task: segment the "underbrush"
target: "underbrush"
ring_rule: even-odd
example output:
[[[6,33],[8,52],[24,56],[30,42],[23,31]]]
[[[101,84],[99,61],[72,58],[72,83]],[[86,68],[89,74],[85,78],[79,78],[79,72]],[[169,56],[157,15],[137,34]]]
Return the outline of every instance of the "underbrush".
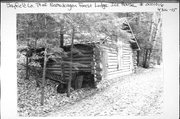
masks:
[[[18,89],[18,112],[19,116],[45,116],[49,114],[50,112],[54,112],[56,111],[63,106],[67,104],[72,104],[79,100],[80,100],[88,96],[97,91],[96,89],[84,88],[72,91],[70,97],[69,96],[68,98],[66,93],[62,94],[57,93],[56,88],[58,84],[58,83],[47,79],[46,81],[46,85],[44,91],[45,97],[44,102],[44,106],[41,106],[40,104],[41,92],[41,88],[36,85],[35,77],[34,76],[30,76],[28,80],[26,79],[25,78],[25,70],[18,70],[18,79],[17,83]]]

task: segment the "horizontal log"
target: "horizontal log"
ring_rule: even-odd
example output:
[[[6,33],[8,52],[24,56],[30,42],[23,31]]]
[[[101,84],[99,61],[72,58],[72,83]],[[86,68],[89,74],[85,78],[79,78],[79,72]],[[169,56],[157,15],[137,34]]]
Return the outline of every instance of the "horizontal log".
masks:
[[[122,66],[130,66],[132,64],[128,63],[126,64],[122,64]]]
[[[93,63],[93,60],[79,60],[81,61],[76,60],[78,61],[73,61],[73,63],[78,63],[90,65],[92,61]],[[57,64],[59,63],[51,65],[50,65],[46,68],[57,68],[61,67],[61,64]],[[62,64],[65,66],[66,65],[70,65],[67,63]],[[68,62],[70,62],[69,60]]]
[[[91,69],[82,69],[78,70],[74,69],[72,71],[74,72],[83,71],[87,72],[91,72]],[[64,69],[64,73],[66,73],[70,72],[70,70],[66,69],[65,71]]]
[[[83,54],[93,54],[93,50],[86,51],[84,50],[79,51]]]
[[[51,71],[51,73],[54,73],[60,75],[63,73],[60,71]]]
[[[131,64],[131,62],[129,61],[123,61],[123,64]]]
[[[119,65],[117,64],[108,64],[108,67],[117,67]]]
[[[116,54],[109,54],[108,57],[113,57],[117,58],[118,55]]]
[[[111,66],[107,68],[109,69],[108,70],[114,69],[117,70],[118,68],[118,66]]]
[[[116,62],[114,59],[114,62],[110,61],[109,60],[107,64],[110,65],[118,65],[119,63],[116,59]]]
[[[109,59],[109,57],[107,62],[109,63],[113,62],[111,63],[116,62],[118,62],[118,59],[114,59],[116,58],[112,59],[114,58]]]
[[[124,66],[123,65],[122,70],[126,69],[130,69],[130,66]]]
[[[85,66],[80,66],[80,65],[76,67],[82,68],[80,67],[86,67],[84,68],[88,67],[92,67],[90,63],[84,64],[86,63],[80,63]],[[66,65],[63,67],[70,67],[70,65]],[[73,65],[72,67],[74,67]]]
[[[77,66],[77,68],[91,68],[92,67],[89,63],[88,65],[84,64],[83,65],[87,66],[85,67],[81,66]],[[62,68],[70,68],[72,66],[68,65],[66,65]],[[73,65],[72,68],[75,68]]]
[[[121,58],[123,59],[121,60],[128,60],[133,61],[131,58],[131,56],[125,56]]]
[[[108,71],[106,72],[118,71],[117,67],[116,69],[114,68],[112,69],[108,69]]]
[[[130,65],[132,63],[128,62],[123,62],[122,65]]]
[[[122,57],[123,60],[130,60],[131,59],[130,56],[125,56],[127,57]]]
[[[70,71],[64,71],[64,75],[65,77],[70,76]],[[76,73],[78,71],[72,71],[72,73]]]
[[[87,72],[91,72],[93,70],[90,69],[78,70],[73,69],[72,71],[75,72],[81,72],[79,71]],[[65,70],[62,72],[67,73],[71,72],[69,71],[71,70]]]
[[[108,57],[108,60],[118,60],[118,58],[116,57]]]
[[[79,58],[72,58],[72,61],[92,61],[93,57],[81,57]],[[62,60],[67,61],[71,61],[71,59],[69,58],[65,58]]]
[[[57,70],[61,71],[61,67],[50,67],[49,69],[49,67],[45,69],[50,70]]]
[[[131,50],[129,49],[123,49],[122,52],[127,52],[131,53]]]
[[[86,67],[84,68],[88,67],[92,67],[94,65],[90,62],[85,63],[85,61],[82,62],[77,62],[80,64],[78,65],[72,65],[73,68],[73,66],[82,67]],[[62,67],[71,67],[71,65],[70,64],[66,64]]]
[[[76,61],[78,62],[73,62],[75,66],[76,65],[81,65],[81,64],[85,66],[85,67],[90,66],[91,66],[92,62],[90,61],[78,61],[80,62]],[[67,63],[64,63],[64,66],[70,66],[71,64],[71,62]]]
[[[121,62],[126,63],[131,63],[131,61],[129,60],[124,60]]]
[[[123,55],[122,58],[127,58],[128,56],[128,58],[133,56],[129,55]]]
[[[116,54],[108,52],[108,56],[112,56],[117,57],[117,52]]]
[[[91,70],[91,67],[81,67],[77,69],[73,68],[71,69],[76,70]],[[70,67],[67,67],[63,69],[65,70],[63,71],[70,70]]]
[[[122,61],[126,61],[124,62],[128,61],[132,62],[133,60],[132,61],[130,57],[129,59],[125,57],[125,59],[123,56]]]
[[[126,53],[130,54],[132,52],[129,50],[122,50],[122,54],[128,54]]]
[[[129,51],[124,51],[123,50],[122,55],[128,56],[126,55],[131,56],[131,52]]]
[[[117,55],[117,52],[107,52],[115,55]]]
[[[118,70],[120,71],[116,71],[108,72],[108,76],[112,76],[112,75],[116,76],[117,75],[121,75],[122,73],[122,75],[127,73],[131,73],[131,70]]]
[[[108,62],[108,65],[118,65],[119,64],[118,60],[117,62]]]
[[[112,52],[116,52],[117,54],[117,49],[110,49],[106,50],[106,52],[111,53]]]
[[[108,62],[108,65],[118,65],[118,62]]]
[[[75,61],[72,63],[78,63],[86,65],[91,65],[91,62],[93,61]],[[64,65],[69,65],[69,63],[64,63]]]
[[[108,64],[118,64],[118,60],[108,60]]]
[[[122,53],[122,55],[123,57],[130,56],[130,53]]]
[[[107,57],[107,60],[118,60],[118,57]]]
[[[93,54],[82,54],[84,55],[79,55],[73,56],[73,59],[85,57],[89,57],[89,58],[93,57]]]

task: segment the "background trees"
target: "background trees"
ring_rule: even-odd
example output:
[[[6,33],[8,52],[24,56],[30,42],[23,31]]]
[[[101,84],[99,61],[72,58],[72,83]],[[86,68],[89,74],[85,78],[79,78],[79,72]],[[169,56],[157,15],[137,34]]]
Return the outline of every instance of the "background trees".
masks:
[[[161,29],[162,23],[161,18],[161,14],[158,12],[152,13],[154,12],[148,12],[134,13],[130,12],[132,13],[117,13],[117,16],[120,17],[127,17],[127,18],[130,23],[132,29],[138,42],[140,46],[141,50],[137,52],[138,56],[137,57],[137,62],[139,66],[143,66],[144,68],[148,68],[150,65],[155,64],[160,64],[160,63],[162,60],[162,42]]]
[[[136,37],[141,49],[138,53],[138,65],[140,65],[144,67],[144,68],[148,68],[150,64],[160,64],[160,63],[162,59],[162,45],[161,28],[162,24],[161,19],[161,14],[157,12],[155,13],[128,13],[128,16],[130,16],[129,21],[130,19],[130,24]]]

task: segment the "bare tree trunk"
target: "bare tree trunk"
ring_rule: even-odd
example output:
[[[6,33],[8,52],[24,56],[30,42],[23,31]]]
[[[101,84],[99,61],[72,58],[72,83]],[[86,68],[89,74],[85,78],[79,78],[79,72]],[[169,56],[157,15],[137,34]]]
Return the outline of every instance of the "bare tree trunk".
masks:
[[[72,73],[72,63],[70,66],[70,77],[68,83],[67,96],[68,97],[70,97],[70,91],[71,87]],[[72,62],[73,55],[72,52],[73,48],[74,36],[74,27],[72,33],[72,37],[71,50],[71,64]]]
[[[156,26],[154,26],[155,27],[153,30],[153,26],[152,27],[150,37],[150,41],[152,42],[152,46],[150,50],[149,57],[149,62],[151,58],[151,54],[156,42],[156,37],[160,24],[161,20],[162,19],[158,18],[158,21]],[[154,16],[155,17],[158,17],[156,16],[155,15],[154,13]],[[153,34],[154,29],[155,30],[154,34]]]
[[[29,64],[28,66],[29,62],[29,59],[27,55],[26,58],[26,78],[24,79],[29,79]]]
[[[157,65],[160,65],[161,64],[160,55],[157,59]]]
[[[36,38],[35,41],[35,52],[36,54],[37,44],[38,38]],[[40,85],[37,79],[36,82],[36,86],[39,87],[40,87]]]
[[[45,82],[46,70],[47,56],[47,48],[45,48],[44,55],[44,60],[43,73],[42,81],[41,94],[41,105],[44,105],[44,92]]]
[[[139,62],[140,52],[138,49],[137,54],[137,66],[139,66]]]
[[[148,57],[148,65],[149,67],[151,57],[152,49],[153,48],[150,48],[148,54],[149,52]]]
[[[27,44],[28,48],[26,54],[26,78],[24,79],[29,79],[29,60],[28,56],[29,50],[28,52],[29,46],[29,41],[28,39]]]
[[[62,49],[64,42],[64,34],[62,33],[60,33],[60,46]]]
[[[62,49],[64,42],[64,20],[61,20],[60,31],[60,46]],[[64,16],[63,17],[64,19]]]
[[[150,61],[152,50],[151,48],[147,48],[146,50],[145,48],[145,56],[143,64],[144,69],[145,68],[149,68]]]
[[[145,53],[143,65],[144,68],[147,68],[147,61],[148,53],[148,49],[145,49],[144,53],[145,51]]]
[[[46,40],[47,36],[47,30],[46,28],[45,41],[45,45],[44,58],[43,72],[42,82],[41,91],[41,105],[44,105],[44,90],[45,84],[46,70],[47,56],[47,44],[46,46],[47,40],[46,42],[47,38]],[[46,24],[46,17],[45,19],[45,26]]]
[[[147,46],[150,45],[151,40],[152,42],[153,37],[154,25],[153,20],[155,12],[154,14],[153,12],[152,20],[151,21],[150,32],[149,41],[148,39],[149,43],[146,47],[145,49],[145,53],[144,56],[145,54],[144,58],[143,65],[144,68],[148,68],[149,66],[149,61],[150,57],[148,56],[150,56],[149,52],[150,54],[149,49],[151,47]]]

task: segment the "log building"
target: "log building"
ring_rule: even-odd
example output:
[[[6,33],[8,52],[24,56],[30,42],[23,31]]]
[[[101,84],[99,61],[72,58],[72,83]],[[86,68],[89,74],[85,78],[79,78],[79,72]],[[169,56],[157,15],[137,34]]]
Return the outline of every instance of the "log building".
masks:
[[[126,36],[127,37],[115,36],[110,38],[102,39],[101,38],[101,42],[87,43],[83,44],[74,44],[73,49],[72,62],[76,65],[73,65],[72,72],[73,75],[72,84],[75,89],[80,88],[85,84],[89,84],[92,87],[96,86],[96,84],[102,80],[103,80],[120,77],[120,76],[130,74],[134,72],[135,72],[137,64],[136,62],[137,54],[137,50],[140,50],[140,48],[135,37],[131,28],[127,20],[126,19],[122,19],[121,31],[123,31]],[[62,75],[62,79],[65,83],[69,80],[70,76],[70,56],[63,58],[64,63],[62,64],[52,64],[47,67],[48,71],[52,72],[56,74]],[[66,52],[70,52],[71,48],[70,44],[69,46],[62,46],[62,47]]]

